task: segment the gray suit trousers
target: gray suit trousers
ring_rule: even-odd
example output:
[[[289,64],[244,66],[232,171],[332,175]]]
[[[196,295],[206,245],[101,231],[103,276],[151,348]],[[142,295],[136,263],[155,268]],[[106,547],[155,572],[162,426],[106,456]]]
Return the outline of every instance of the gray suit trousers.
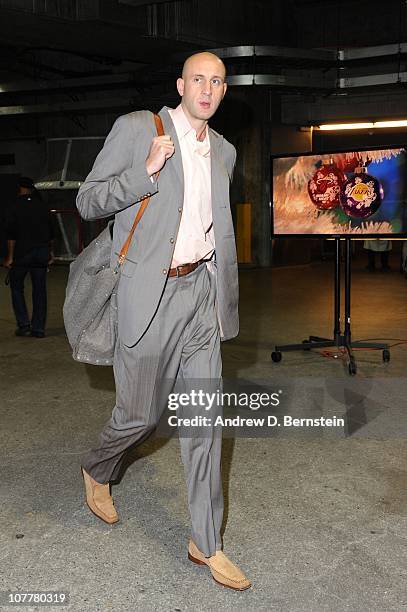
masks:
[[[110,419],[101,433],[98,447],[90,451],[81,463],[97,482],[104,483],[114,479],[118,474],[125,451],[131,446],[139,444],[151,434],[162,415],[175,382],[177,388],[184,392],[199,385],[202,389],[213,392],[220,388],[221,370],[220,337],[215,308],[216,280],[203,263],[193,272],[186,276],[168,278],[158,309],[148,329],[135,346],[128,347],[118,340],[114,361],[114,371],[116,387],[116,403]],[[192,526],[192,538],[200,550],[208,557],[221,548],[220,530],[223,513],[223,496],[221,478],[221,428],[205,427],[203,434],[180,433],[180,445],[188,491],[188,501]],[[208,416],[208,412],[202,407],[194,407],[192,413]],[[184,407],[182,416],[190,416]],[[178,410],[174,414],[181,416]]]

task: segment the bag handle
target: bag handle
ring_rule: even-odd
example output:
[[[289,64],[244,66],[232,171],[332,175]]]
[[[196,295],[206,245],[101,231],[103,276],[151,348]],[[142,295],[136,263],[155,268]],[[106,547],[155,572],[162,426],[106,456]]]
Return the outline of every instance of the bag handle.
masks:
[[[116,272],[124,262],[135,230],[144,213],[144,212],[152,196],[148,196],[142,200],[131,229],[126,241],[121,249],[116,268]],[[159,136],[164,136],[164,131],[163,124],[160,116],[154,113],[154,120],[158,137]],[[159,171],[155,175],[156,180],[160,173]]]

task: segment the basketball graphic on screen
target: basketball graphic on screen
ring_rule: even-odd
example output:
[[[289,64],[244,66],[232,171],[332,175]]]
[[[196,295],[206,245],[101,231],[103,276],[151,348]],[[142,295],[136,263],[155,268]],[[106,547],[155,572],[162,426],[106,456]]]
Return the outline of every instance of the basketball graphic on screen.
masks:
[[[340,205],[340,199],[341,187],[346,179],[344,174],[331,159],[323,161],[322,165],[315,173],[308,183],[308,190],[309,196],[313,204],[320,210],[326,210],[335,208]]]
[[[356,168],[354,176],[345,181],[342,186],[340,199],[343,211],[349,216],[355,218],[366,218],[376,213],[380,206],[384,195],[382,186],[376,178],[366,173],[366,168],[361,166]]]

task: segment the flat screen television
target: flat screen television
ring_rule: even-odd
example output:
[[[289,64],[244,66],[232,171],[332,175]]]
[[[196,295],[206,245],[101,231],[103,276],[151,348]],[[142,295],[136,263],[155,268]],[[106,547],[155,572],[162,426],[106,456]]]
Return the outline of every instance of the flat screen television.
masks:
[[[407,237],[407,148],[399,147],[316,154],[308,154],[272,157],[272,236],[277,237],[319,237],[384,238]]]

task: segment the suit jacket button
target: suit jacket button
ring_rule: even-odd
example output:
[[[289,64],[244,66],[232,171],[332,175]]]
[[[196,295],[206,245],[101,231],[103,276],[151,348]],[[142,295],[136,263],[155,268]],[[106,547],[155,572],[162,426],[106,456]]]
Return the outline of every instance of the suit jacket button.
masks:
[[[165,274],[167,274],[167,269],[163,269],[163,274],[167,275]]]
[[[172,237],[170,240],[171,245],[172,244],[174,243],[174,239]]]
[[[182,213],[180,212],[182,212],[182,208],[180,206],[178,209],[178,212]]]

